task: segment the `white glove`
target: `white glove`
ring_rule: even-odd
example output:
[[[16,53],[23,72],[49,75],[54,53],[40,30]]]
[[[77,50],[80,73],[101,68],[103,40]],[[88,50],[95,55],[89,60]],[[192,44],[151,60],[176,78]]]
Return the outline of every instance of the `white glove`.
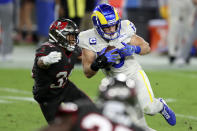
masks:
[[[60,59],[61,61],[61,53],[56,51],[54,51],[50,53],[46,56],[41,57],[40,59],[43,61],[44,65],[48,65],[59,62]]]

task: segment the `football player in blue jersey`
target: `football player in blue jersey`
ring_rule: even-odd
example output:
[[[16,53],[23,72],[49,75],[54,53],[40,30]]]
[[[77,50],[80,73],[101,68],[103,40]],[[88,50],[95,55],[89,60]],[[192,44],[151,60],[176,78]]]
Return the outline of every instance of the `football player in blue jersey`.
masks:
[[[128,78],[135,80],[137,91],[137,96],[139,100],[140,105],[144,113],[151,115],[155,115],[157,113],[161,113],[168,123],[172,126],[176,124],[176,117],[174,112],[168,106],[163,99],[155,98],[148,78],[141,66],[135,58],[135,55],[145,55],[150,53],[150,47],[148,42],[147,42],[141,37],[136,34],[136,29],[133,23],[128,20],[121,20],[115,8],[108,4],[101,4],[96,7],[93,12],[92,17],[94,28],[84,31],[79,34],[79,45],[82,49],[82,62],[83,66],[84,74],[89,78],[93,77],[98,71],[100,69],[109,77],[117,75],[118,73],[122,73],[126,74]],[[139,122],[147,126],[144,116]],[[110,51],[108,47],[114,47]]]

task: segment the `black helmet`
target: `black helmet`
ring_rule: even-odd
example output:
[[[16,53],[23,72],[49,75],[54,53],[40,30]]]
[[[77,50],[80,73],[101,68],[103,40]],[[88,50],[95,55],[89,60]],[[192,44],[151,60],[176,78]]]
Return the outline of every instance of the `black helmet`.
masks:
[[[122,74],[118,74],[117,76],[113,77],[107,77],[103,79],[99,87],[100,92],[99,93],[99,98],[105,100],[116,100],[124,102],[127,102],[131,104],[131,105],[135,105],[136,100],[136,96],[135,83],[133,80],[129,79],[126,78],[126,75]]]
[[[141,112],[140,106],[138,102],[135,88],[135,84],[134,80],[130,79],[127,79],[126,75],[124,74],[118,74],[117,76],[113,77],[107,77],[103,79],[99,87],[99,97],[97,101],[97,106],[104,110],[102,112],[104,116],[105,116],[114,122],[117,123],[127,126],[133,125],[132,124],[133,122],[140,119],[143,115],[142,110]]]
[[[49,41],[57,44],[62,47],[67,49],[69,51],[73,51],[78,42],[78,38],[79,30],[76,24],[71,20],[67,19],[62,19],[62,18],[57,20],[52,23],[49,29]],[[74,38],[71,38],[72,37]]]

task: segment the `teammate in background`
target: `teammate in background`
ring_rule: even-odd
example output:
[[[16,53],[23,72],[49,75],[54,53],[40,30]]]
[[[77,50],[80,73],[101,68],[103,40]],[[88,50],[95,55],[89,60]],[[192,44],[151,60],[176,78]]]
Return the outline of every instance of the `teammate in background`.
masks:
[[[96,105],[91,104],[88,100],[79,100],[74,103],[63,103],[61,104],[54,123],[52,125],[42,129],[42,131],[88,131],[92,130],[107,131],[113,131],[111,130],[120,131],[144,131],[142,127],[135,125],[135,121],[138,117],[142,115],[142,112],[136,112],[137,107],[138,103],[136,101],[135,85],[133,81],[129,79],[125,79],[125,75],[119,73],[118,77],[113,78],[113,77],[103,79],[99,89],[99,98]]]
[[[192,31],[189,34],[186,40],[185,44],[183,44],[181,48],[180,47],[176,58],[175,64],[177,64],[179,66],[183,66],[187,64],[189,64],[191,56],[190,57],[191,49],[194,43],[197,38],[197,31],[196,33],[197,25],[197,0],[192,0],[192,1],[194,5],[195,11],[194,15],[190,15],[190,17],[193,17]]]
[[[128,20],[120,20],[117,11],[111,6],[107,4],[101,4],[96,7],[92,15],[92,20],[95,28],[79,33],[79,45],[82,49],[82,59],[83,69],[86,77],[91,78],[97,73],[99,69],[102,69],[106,76],[113,76],[119,74],[117,73],[122,73],[126,74],[129,79],[133,79],[136,83],[137,95],[141,107],[144,113],[151,115],[153,115],[157,113],[161,113],[168,123],[172,126],[176,124],[176,117],[174,113],[167,105],[163,99],[159,99],[155,98],[148,78],[142,68],[139,64],[134,58],[134,54],[145,55],[150,52],[150,48],[148,43],[142,38],[136,34],[136,29],[133,23]],[[147,126],[144,116],[139,122],[141,124],[142,122],[146,128]],[[110,46],[114,46],[116,48],[107,52],[105,50]]]
[[[49,124],[54,120],[56,113],[61,102],[67,102],[74,101],[78,99],[85,99],[91,103],[92,103],[90,99],[69,80],[68,78],[73,68],[76,61],[81,55],[81,50],[77,45],[78,41],[77,37],[79,32],[77,25],[72,21],[68,19],[59,19],[54,21],[50,27],[49,32],[49,41],[44,43],[36,51],[33,69],[32,69],[34,81],[35,81],[33,88],[33,92],[34,98],[39,104],[43,114],[45,118]]]
[[[175,62],[176,58],[178,55],[181,49],[185,47],[183,46],[186,45],[187,40],[192,29],[192,22],[194,14],[194,7],[192,3],[192,0],[182,0],[181,2],[176,0],[168,0],[169,12],[169,23],[168,42],[168,47],[169,61],[172,65]]]

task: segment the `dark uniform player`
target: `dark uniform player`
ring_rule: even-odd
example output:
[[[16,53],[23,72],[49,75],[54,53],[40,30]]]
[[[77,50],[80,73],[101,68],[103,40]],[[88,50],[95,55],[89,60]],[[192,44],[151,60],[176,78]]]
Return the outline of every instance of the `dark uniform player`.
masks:
[[[77,37],[79,32],[78,28],[74,22],[68,19],[60,19],[54,22],[50,27],[49,32],[49,41],[45,43],[39,48],[36,50],[36,54],[33,68],[32,70],[35,83],[33,87],[33,92],[34,98],[40,105],[42,111],[48,123],[53,121],[58,108],[61,102],[65,102],[74,101],[78,99],[86,99],[92,103],[90,99],[71,82],[68,78],[77,60],[81,53],[80,49],[77,45]]]
[[[90,101],[83,100],[79,100],[74,103],[63,103],[61,104],[54,124],[41,130],[42,131],[53,131],[51,130],[58,131],[98,131],[96,130],[103,131],[143,131],[145,130],[138,125],[134,124],[135,119],[136,121],[136,116],[138,116],[144,113],[133,111],[137,109],[137,98],[133,86],[132,82],[127,81],[127,86],[125,82],[119,81],[115,81],[115,83],[108,86],[107,85],[107,84],[101,87],[100,90],[99,100],[97,104],[98,105],[94,105],[89,102]]]

